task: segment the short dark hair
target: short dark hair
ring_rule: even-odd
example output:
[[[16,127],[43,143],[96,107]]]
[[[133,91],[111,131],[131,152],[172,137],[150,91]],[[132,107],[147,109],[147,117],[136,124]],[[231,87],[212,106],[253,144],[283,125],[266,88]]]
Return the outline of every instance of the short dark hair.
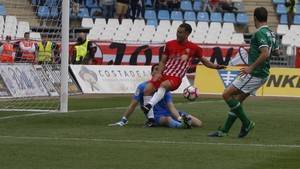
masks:
[[[160,64],[156,64],[152,65],[151,69],[151,73],[152,73],[155,67],[159,65]]]
[[[186,23],[182,23],[182,25],[181,23],[179,27],[183,27],[185,30],[186,31],[190,34],[192,32],[192,28],[190,24]]]
[[[267,22],[268,16],[268,12],[266,8],[262,7],[257,7],[256,9],[255,7],[254,15],[256,19],[260,22]]]

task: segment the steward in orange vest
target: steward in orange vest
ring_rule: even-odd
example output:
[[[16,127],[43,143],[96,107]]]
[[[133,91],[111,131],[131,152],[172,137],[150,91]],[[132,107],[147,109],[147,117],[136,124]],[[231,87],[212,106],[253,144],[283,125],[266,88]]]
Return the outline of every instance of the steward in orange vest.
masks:
[[[1,49],[2,47],[2,50],[0,54],[0,61],[3,63],[13,63],[14,57],[13,58],[14,50],[13,44],[10,43],[11,39],[11,37],[10,36],[6,36],[6,41],[2,44]]]

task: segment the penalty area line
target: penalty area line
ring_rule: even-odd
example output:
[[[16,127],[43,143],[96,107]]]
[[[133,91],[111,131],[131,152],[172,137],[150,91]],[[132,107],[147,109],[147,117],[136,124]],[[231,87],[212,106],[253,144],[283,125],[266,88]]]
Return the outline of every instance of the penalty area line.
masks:
[[[208,145],[217,146],[227,146],[233,147],[231,146],[252,147],[275,148],[300,148],[300,145],[278,144],[244,144],[234,143],[214,142],[216,143],[210,142],[196,142],[190,141],[192,142],[178,141],[157,140],[135,140],[125,139],[127,140],[111,139],[91,138],[82,138],[68,137],[70,138],[64,137],[52,137],[26,136],[18,136],[0,135],[0,138],[4,139],[8,139],[29,140],[38,140],[59,141],[79,141],[85,142],[89,141],[90,142],[98,142],[119,143],[135,143],[156,144],[160,144],[181,145],[205,145],[210,146]]]

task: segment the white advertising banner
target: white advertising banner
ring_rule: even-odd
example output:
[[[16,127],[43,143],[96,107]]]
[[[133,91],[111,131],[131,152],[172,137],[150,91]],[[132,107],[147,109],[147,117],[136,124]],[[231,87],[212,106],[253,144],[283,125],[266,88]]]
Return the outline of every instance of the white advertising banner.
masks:
[[[151,66],[127,66],[123,65],[119,66],[115,65],[111,66],[97,65],[71,65],[71,69],[75,76],[81,88],[83,93],[124,93],[134,93],[137,86],[141,83],[150,79],[151,77]],[[182,93],[183,89],[190,85],[188,80],[185,76],[181,85],[174,93]]]
[[[14,98],[15,97],[22,97],[43,96],[48,96],[48,92],[47,91],[40,79],[36,71],[32,65],[30,64],[16,64],[12,65],[6,64],[0,66],[0,74],[6,86]]]

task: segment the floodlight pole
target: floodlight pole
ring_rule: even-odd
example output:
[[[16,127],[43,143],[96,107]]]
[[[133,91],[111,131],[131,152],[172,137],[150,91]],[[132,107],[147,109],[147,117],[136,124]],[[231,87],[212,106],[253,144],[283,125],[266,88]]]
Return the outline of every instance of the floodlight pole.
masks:
[[[68,110],[68,72],[69,48],[69,20],[70,0],[63,0],[62,3],[62,10],[61,8],[62,14],[62,21],[61,19],[62,25],[62,29],[61,34],[62,38],[61,49],[61,72],[60,70],[61,76],[61,85],[60,108],[60,112],[67,112]]]

